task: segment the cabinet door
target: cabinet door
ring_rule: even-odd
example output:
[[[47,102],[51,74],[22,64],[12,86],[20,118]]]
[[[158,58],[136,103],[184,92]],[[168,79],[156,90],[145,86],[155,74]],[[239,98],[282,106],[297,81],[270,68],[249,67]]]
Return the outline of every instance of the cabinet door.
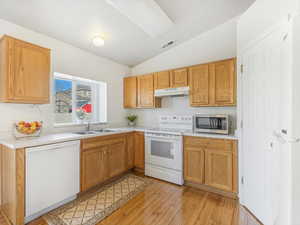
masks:
[[[223,151],[218,149],[216,150],[207,148],[206,150],[205,148],[205,184],[226,191],[233,191],[233,155],[231,151]]]
[[[123,101],[124,108],[136,108],[137,106],[137,78],[135,77],[127,77],[123,79],[124,85],[124,103]]]
[[[49,96],[50,62],[50,50],[28,43],[18,40],[14,39],[13,44],[13,55],[11,64],[13,67],[12,75],[8,76],[9,84],[9,98],[15,102],[26,103],[49,103]]]
[[[149,74],[151,75],[145,75],[139,76],[137,77],[138,83],[138,107],[143,108],[154,108],[155,103],[154,100],[154,81],[153,74]]]
[[[109,176],[112,177],[119,175],[124,172],[126,171],[126,165],[125,161],[126,157],[125,156],[126,152],[126,148],[125,139],[124,139],[119,142],[114,143],[109,145]]]
[[[89,150],[82,153],[82,168],[81,187],[82,191],[88,190],[90,188],[96,185],[100,182],[101,178],[100,172],[101,170],[102,156],[101,157],[102,149],[103,148],[96,148],[98,149]]]
[[[131,134],[127,135],[126,152],[126,168],[128,169],[132,169],[134,166],[134,134]]]
[[[110,174],[109,151],[109,146],[107,145],[102,147],[101,156],[101,162],[99,174],[100,178],[100,182],[106,181],[106,180],[110,178]]]
[[[161,89],[170,88],[170,72],[168,71],[163,71],[161,72],[155,73],[154,78],[154,83],[155,89]]]
[[[209,76],[209,66],[207,63],[206,65],[202,65],[195,67],[193,67],[189,68],[189,74],[190,94],[190,102],[191,106],[201,106],[201,105],[205,106],[209,105],[210,101]]]
[[[204,180],[204,150],[200,148],[193,148],[189,147],[184,149],[184,178],[186,181],[195,182],[193,183],[203,184]]]
[[[214,100],[214,104],[218,106],[235,105],[236,103],[236,78],[235,59],[229,59],[231,60],[226,60],[214,63],[211,64],[210,68],[211,76],[210,74],[212,87],[212,97]]]
[[[136,132],[135,135],[134,142],[135,148],[134,146],[135,151],[134,162],[135,167],[136,167],[139,169],[144,170],[145,166],[145,144],[144,133],[142,132]]]
[[[171,73],[171,86],[172,88],[188,86],[188,72],[187,68],[185,68],[181,69],[173,70]]]

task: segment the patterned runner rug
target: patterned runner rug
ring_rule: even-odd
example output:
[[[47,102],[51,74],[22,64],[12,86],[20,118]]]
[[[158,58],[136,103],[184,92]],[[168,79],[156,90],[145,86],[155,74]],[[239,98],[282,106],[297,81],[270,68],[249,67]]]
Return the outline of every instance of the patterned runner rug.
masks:
[[[95,225],[118,209],[139,193],[145,189],[145,187],[149,185],[150,181],[146,178],[139,177],[131,174],[128,174],[114,182],[105,186],[94,192],[86,194],[71,202],[61,207],[50,212],[43,217],[48,223],[50,225]]]

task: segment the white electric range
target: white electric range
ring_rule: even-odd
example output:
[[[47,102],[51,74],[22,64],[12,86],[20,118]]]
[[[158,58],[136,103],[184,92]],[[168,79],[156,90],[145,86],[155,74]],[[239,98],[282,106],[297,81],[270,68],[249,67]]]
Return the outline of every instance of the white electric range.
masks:
[[[153,128],[146,131],[145,136],[145,175],[181,185],[184,183],[183,176],[183,132],[191,132],[193,128],[193,123],[192,116],[160,116],[160,122],[159,128]]]

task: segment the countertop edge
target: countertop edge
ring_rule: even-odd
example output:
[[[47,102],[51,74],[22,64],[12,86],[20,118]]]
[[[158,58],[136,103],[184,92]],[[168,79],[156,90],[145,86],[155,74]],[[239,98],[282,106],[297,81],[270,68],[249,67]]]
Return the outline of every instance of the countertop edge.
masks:
[[[5,139],[0,140],[0,145],[3,145],[13,150],[25,148],[34,147],[51,144],[79,140],[91,138],[111,135],[122,134],[128,133],[136,131],[142,132],[146,132],[150,129],[144,128],[115,128],[115,131],[107,133],[81,135],[70,133],[63,133],[51,134],[47,135],[34,139],[22,140],[18,141],[14,139],[9,139],[5,140]],[[210,138],[225,139],[234,140],[238,140],[239,138],[233,135],[229,135],[211,134],[202,133],[184,132],[182,136],[188,136],[197,137]],[[60,138],[59,135],[66,136]],[[114,128],[110,129],[114,131]]]

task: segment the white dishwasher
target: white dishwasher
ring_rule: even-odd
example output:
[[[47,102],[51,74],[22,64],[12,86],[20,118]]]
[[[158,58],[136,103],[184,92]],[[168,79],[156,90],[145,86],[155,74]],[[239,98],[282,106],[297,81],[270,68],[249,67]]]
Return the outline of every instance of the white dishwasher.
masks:
[[[29,148],[26,149],[26,197],[25,195],[26,206],[25,221],[26,223],[53,209],[58,207],[76,198],[76,196],[80,190],[80,141],[70,141],[61,143]]]

